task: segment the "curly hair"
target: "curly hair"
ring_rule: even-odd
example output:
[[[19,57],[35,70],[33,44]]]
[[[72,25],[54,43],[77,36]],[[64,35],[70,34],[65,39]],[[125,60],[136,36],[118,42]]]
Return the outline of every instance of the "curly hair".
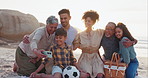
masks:
[[[126,37],[133,41],[135,39],[133,37],[127,28],[126,25],[122,24],[124,23],[119,22],[116,27],[116,28],[120,28],[123,32],[123,37]]]
[[[99,21],[99,15],[96,11],[90,10],[91,11],[86,11],[83,16],[82,19],[83,20],[84,20],[88,17],[90,17],[94,22],[95,23],[98,19]]]

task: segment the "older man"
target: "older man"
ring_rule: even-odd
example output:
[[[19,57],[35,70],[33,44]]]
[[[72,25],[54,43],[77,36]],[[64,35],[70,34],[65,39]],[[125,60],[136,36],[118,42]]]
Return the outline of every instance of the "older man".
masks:
[[[45,27],[41,27],[35,30],[34,32],[30,34],[28,39],[30,43],[27,43],[21,42],[18,47],[16,51],[16,57],[15,59],[17,64],[19,68],[17,72],[18,74],[19,75],[28,76],[37,69],[37,66],[39,62],[31,62],[30,60],[34,59],[39,58],[45,57],[45,55],[40,52],[43,50],[47,50],[49,46],[53,43],[54,39],[54,34],[53,34],[57,28],[58,24],[58,19],[54,16],[50,16],[46,21],[46,25]]]
[[[104,54],[103,54],[102,58],[104,61],[109,60],[111,60],[112,56],[113,53],[116,52],[118,53],[119,49],[119,41],[115,36],[115,32],[116,24],[113,22],[109,22],[106,26],[104,35],[101,42],[101,46],[102,46],[104,50]],[[137,40],[132,41],[128,39],[126,41],[125,39],[124,45],[125,47],[129,47],[134,44],[137,43]]]

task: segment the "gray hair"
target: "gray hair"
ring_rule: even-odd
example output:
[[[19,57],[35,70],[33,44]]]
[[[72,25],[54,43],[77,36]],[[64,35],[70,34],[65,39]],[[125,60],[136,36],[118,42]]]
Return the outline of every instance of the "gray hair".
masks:
[[[46,23],[47,24],[53,24],[58,23],[58,19],[54,16],[51,16],[47,18]]]

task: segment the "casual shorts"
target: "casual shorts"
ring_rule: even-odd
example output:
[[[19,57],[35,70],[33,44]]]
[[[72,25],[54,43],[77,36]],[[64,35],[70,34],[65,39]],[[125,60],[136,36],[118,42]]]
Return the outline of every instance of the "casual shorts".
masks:
[[[53,66],[52,71],[52,75],[53,75],[58,72],[59,73],[63,74],[62,73],[62,69],[58,66]]]

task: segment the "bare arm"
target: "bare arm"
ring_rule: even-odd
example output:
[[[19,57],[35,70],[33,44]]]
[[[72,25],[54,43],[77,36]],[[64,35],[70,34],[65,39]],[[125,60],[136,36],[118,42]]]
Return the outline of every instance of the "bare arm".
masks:
[[[31,77],[35,77],[35,75],[43,69],[45,65],[43,64],[41,64],[35,72],[31,73],[30,77],[33,78]]]

